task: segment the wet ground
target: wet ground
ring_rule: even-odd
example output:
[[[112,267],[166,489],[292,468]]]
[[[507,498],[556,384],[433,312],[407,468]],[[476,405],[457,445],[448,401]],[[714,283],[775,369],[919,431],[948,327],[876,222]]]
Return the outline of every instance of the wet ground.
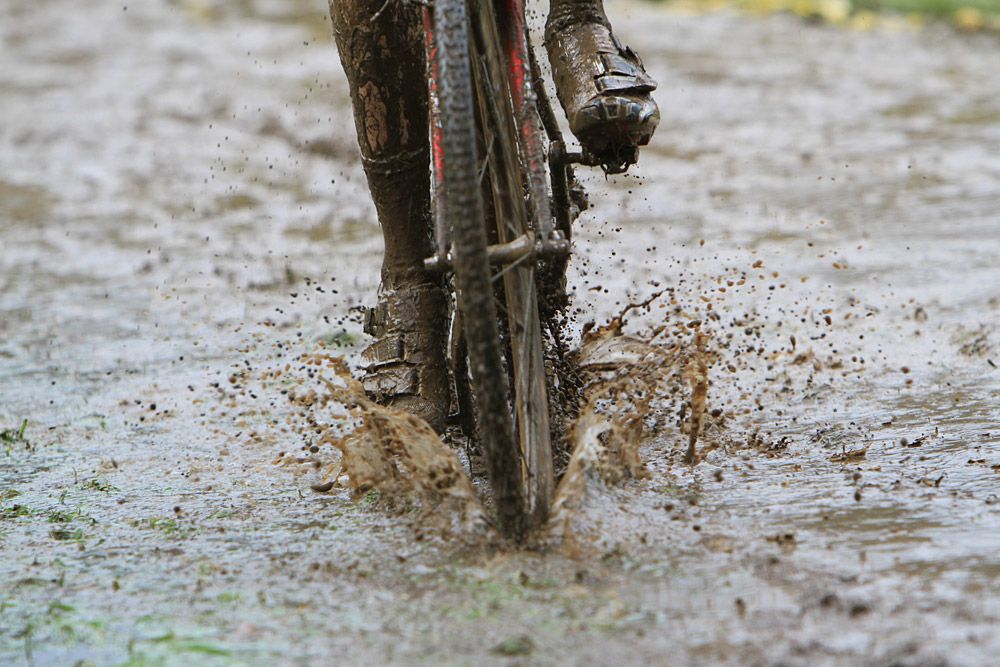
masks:
[[[702,461],[692,470],[679,460],[686,441],[668,414],[652,425],[641,449],[651,475],[614,489],[594,485],[565,542],[548,550],[519,552],[441,538],[375,495],[353,503],[345,490],[316,494],[310,435],[278,382],[253,383],[249,375],[285,367],[323,342],[354,359],[362,342],[356,309],[376,288],[380,242],[358,163],[343,82],[321,5],[269,2],[70,3],[52,0],[4,6],[0,58],[0,429],[0,663],[17,665],[413,663],[438,664],[821,664],[986,665],[1000,652],[1000,261],[1000,83],[992,73],[1000,41],[948,31],[855,33],[809,25],[787,17],[689,16],[651,6],[615,5],[617,24],[659,80],[665,123],[633,178],[589,178],[595,206],[580,223],[574,284],[582,325],[666,286],[675,290],[631,327],[700,320],[715,352]],[[280,451],[304,460],[301,465],[273,465]]]

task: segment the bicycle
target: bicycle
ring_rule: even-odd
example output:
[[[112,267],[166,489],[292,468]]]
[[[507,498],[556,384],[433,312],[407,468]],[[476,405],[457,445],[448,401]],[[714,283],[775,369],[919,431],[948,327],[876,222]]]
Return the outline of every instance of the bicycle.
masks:
[[[626,154],[612,164],[587,153],[567,153],[528,35],[523,0],[437,0],[423,7],[430,97],[431,185],[436,253],[424,262],[429,270],[453,273],[455,314],[449,348],[459,407],[466,433],[474,429],[483,448],[501,533],[518,540],[547,519],[555,487],[548,389],[556,379],[551,368],[546,372],[544,329],[565,299],[564,276],[570,248],[571,224],[580,207],[573,208],[578,189],[572,164],[602,165],[608,172],[623,172],[636,158]]]

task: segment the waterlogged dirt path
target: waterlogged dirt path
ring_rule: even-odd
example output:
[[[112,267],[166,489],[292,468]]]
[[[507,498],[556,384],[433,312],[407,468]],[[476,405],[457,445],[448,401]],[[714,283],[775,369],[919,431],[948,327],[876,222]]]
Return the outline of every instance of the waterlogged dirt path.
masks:
[[[630,327],[699,321],[715,353],[702,462],[693,471],[679,461],[686,439],[668,414],[651,424],[642,451],[651,475],[610,490],[593,484],[565,542],[547,552],[513,552],[443,540],[375,497],[353,504],[345,490],[316,494],[311,434],[282,392],[305,373],[293,360],[325,341],[353,359],[360,343],[357,311],[376,287],[380,243],[356,157],[344,88],[322,8],[300,3],[71,3],[54,1],[5,5],[0,23],[0,428],[6,429],[0,455],[0,663],[17,665],[415,663],[438,664],[821,664],[986,665],[1000,653],[1000,261],[1000,85],[989,64],[1000,61],[1000,42],[946,32],[857,34],[811,26],[784,17],[684,16],[643,6],[617,5],[618,24],[659,80],[665,123],[635,179],[591,179],[595,205],[577,236],[579,323],[615,313],[627,300],[674,288]],[[288,385],[253,379],[288,364]],[[303,463],[274,466],[280,452]]]

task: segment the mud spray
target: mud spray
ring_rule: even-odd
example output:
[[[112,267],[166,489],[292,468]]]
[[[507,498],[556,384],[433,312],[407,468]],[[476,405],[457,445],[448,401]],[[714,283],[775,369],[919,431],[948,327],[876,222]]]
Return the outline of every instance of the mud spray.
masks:
[[[751,254],[711,277],[695,269],[679,270],[673,287],[650,282],[644,296],[618,306],[602,325],[583,324],[569,358],[582,377],[568,413],[577,415],[565,430],[561,450],[570,452],[557,471],[559,481],[549,522],[532,537],[536,547],[572,543],[583,537],[598,539],[611,502],[620,502],[614,489],[630,483],[662,484],[667,477],[685,478],[717,448],[727,454],[749,449],[768,457],[784,453],[790,442],[762,430],[761,413],[787,403],[789,395],[811,396],[824,393],[839,379],[856,378],[866,367],[858,342],[846,339],[852,322],[859,321],[872,309],[858,302],[837,313],[822,288],[805,297],[786,289],[788,283]],[[273,341],[263,364],[238,368],[229,383],[289,404],[292,410],[278,410],[285,423],[267,422],[254,435],[284,449],[273,462],[303,472],[314,494],[348,493],[357,500],[377,498],[381,507],[412,524],[418,535],[501,542],[492,526],[489,492],[476,458],[455,438],[442,439],[420,419],[370,401],[352,374],[352,355],[339,356],[336,342]],[[585,287],[608,279],[583,259],[580,283]],[[260,332],[246,349],[266,348],[268,334]],[[658,460],[653,482],[644,457]],[[831,328],[835,318],[845,323],[839,332]],[[579,319],[593,315],[580,310]]]
[[[285,428],[304,437],[301,453],[279,452],[274,464],[310,469],[313,480],[309,487],[318,494],[348,488],[355,499],[377,497],[383,505],[408,518],[422,535],[428,533],[498,541],[490,519],[488,490],[458,442],[443,441],[425,422],[404,412],[375,403],[367,397],[344,358],[334,355],[321,343],[316,351],[302,352],[294,362],[263,371],[257,378],[240,377],[239,382],[260,382],[258,392],[285,395],[294,407]],[[709,339],[698,321],[685,321],[671,328],[664,324],[650,331],[626,333],[627,314],[636,309],[649,310],[667,291],[661,290],[642,303],[629,304],[605,326],[588,328],[571,357],[584,382],[571,412],[578,415],[564,434],[563,448],[571,453],[565,466],[557,472],[559,481],[549,522],[530,540],[537,545],[553,545],[571,537],[576,518],[599,499],[603,490],[630,480],[650,477],[639,453],[642,442],[668,422],[686,437],[678,439],[678,451],[687,465],[697,463],[696,445],[705,420],[708,393]]]

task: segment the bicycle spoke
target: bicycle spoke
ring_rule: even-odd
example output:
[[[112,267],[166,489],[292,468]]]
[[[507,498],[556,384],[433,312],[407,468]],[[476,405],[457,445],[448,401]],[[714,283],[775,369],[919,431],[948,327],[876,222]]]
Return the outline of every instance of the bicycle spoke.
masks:
[[[508,265],[493,276],[492,275],[491,281],[495,283],[499,279],[506,275],[509,271],[522,265],[529,259],[534,259],[530,254],[526,254]]]
[[[502,314],[503,317],[509,319],[509,313],[506,306],[506,300],[498,298],[494,295],[493,300],[496,308],[498,312],[498,314]]]
[[[489,144],[486,150],[486,154],[483,160],[480,168],[478,182],[482,184],[492,157],[495,144],[495,138],[492,134],[489,138]]]

